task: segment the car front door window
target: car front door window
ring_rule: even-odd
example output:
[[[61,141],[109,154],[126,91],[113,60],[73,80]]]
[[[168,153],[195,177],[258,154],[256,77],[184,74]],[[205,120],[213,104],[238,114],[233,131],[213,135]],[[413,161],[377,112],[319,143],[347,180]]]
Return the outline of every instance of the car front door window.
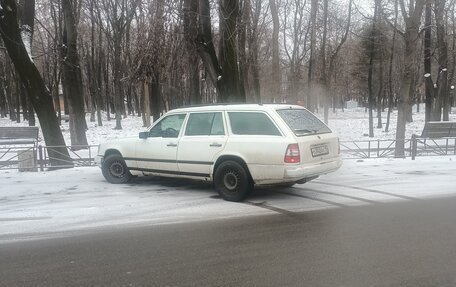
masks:
[[[177,115],[171,115],[164,118],[159,122],[151,129],[149,133],[149,137],[159,137],[172,138],[176,138],[179,136],[180,130],[184,121],[185,117],[185,114],[179,114]]]

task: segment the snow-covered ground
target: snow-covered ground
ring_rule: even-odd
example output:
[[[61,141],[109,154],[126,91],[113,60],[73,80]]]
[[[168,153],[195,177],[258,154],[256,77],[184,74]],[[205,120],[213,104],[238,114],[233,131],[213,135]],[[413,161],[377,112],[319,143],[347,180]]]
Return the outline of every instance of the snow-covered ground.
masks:
[[[269,187],[256,189],[252,196],[244,203],[227,202],[219,198],[209,183],[184,180],[151,178],[139,178],[129,184],[119,185],[110,184],[105,181],[98,167],[90,167],[32,173],[21,173],[14,171],[2,171],[0,178],[0,243],[15,240],[60,236],[65,232],[98,228],[118,228],[123,225],[149,225],[232,218],[255,215],[280,214],[289,215],[299,212],[330,208],[345,208],[352,206],[409,200],[418,200],[434,197],[456,196],[455,179],[456,157],[422,157],[415,161],[405,159],[346,160],[339,171],[321,177],[311,182],[290,188]]]
[[[97,228],[116,228],[122,225],[149,225],[202,220],[280,213],[288,215],[298,212],[329,208],[337,208],[394,201],[417,200],[433,197],[456,196],[456,156],[423,157],[413,161],[409,159],[386,159],[346,160],[339,171],[319,178],[309,183],[291,188],[259,188],[245,203],[231,203],[219,199],[209,183],[170,179],[140,178],[128,184],[122,185],[109,184],[104,180],[98,167],[91,167],[31,173],[21,173],[15,170],[0,171],[0,242],[60,235],[64,232]],[[361,108],[330,113],[329,125],[338,132],[342,140],[368,140],[368,114]],[[143,130],[141,118],[129,117],[122,120],[123,130],[114,130],[115,121],[104,121],[102,128],[91,122],[87,134],[89,143],[95,145],[105,140],[136,135]],[[414,122],[407,126],[407,137],[414,133],[420,133],[424,125],[423,106],[420,113],[414,113]],[[375,139],[394,139],[396,110],[393,114],[389,134],[375,128]],[[68,123],[63,123],[62,128],[68,145],[69,141]],[[18,125],[6,119],[0,119],[0,126]],[[456,121],[456,110],[452,109],[451,120]]]

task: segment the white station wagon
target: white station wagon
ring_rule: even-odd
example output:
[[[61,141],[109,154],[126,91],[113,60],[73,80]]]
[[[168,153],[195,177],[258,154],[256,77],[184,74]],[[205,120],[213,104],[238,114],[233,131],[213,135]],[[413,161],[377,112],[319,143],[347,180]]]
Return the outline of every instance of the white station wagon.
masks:
[[[153,175],[190,178],[212,181],[216,190],[227,201],[242,201],[256,185],[269,185],[274,184],[290,186],[296,183],[304,183],[321,175],[337,170],[341,165],[339,142],[338,137],[322,122],[310,112],[301,106],[280,104],[220,104],[176,109],[168,112],[155,122],[147,131],[139,133],[139,138],[129,138],[111,141],[100,145],[96,159],[106,180],[112,183],[125,183],[134,175]]]

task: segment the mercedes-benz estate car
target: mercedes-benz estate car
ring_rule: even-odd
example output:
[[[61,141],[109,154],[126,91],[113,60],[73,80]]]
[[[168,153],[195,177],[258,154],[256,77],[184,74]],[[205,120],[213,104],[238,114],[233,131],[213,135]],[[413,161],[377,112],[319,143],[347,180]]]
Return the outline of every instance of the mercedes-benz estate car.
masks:
[[[337,170],[342,165],[338,136],[327,126],[308,110],[300,106],[284,104],[221,104],[174,109],[160,117],[147,131],[140,132],[138,138],[128,138],[115,140],[100,144],[96,159],[107,181],[113,183],[124,183],[130,180],[133,175],[153,175],[191,178],[212,181],[215,189],[226,201],[242,201],[256,185],[270,185],[274,184],[290,186],[297,183],[304,183],[321,175]]]

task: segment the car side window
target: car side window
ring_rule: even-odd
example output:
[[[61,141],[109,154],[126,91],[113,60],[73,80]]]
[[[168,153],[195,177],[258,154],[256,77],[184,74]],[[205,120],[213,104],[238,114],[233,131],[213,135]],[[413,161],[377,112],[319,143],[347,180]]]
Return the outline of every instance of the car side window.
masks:
[[[224,125],[223,122],[223,118],[222,113],[216,113],[213,120],[212,125],[211,131],[211,135],[225,135]]]
[[[155,125],[152,128],[149,132],[149,137],[156,137],[177,138],[178,136],[180,131],[186,115],[184,114],[178,114],[174,115],[171,115],[167,116],[161,120]]]
[[[263,113],[255,112],[228,112],[232,133],[238,135],[264,135],[281,136],[280,132],[275,125],[267,115]]]
[[[199,136],[220,135],[224,135],[223,121],[221,113],[192,113],[189,117],[185,133],[186,136]]]

